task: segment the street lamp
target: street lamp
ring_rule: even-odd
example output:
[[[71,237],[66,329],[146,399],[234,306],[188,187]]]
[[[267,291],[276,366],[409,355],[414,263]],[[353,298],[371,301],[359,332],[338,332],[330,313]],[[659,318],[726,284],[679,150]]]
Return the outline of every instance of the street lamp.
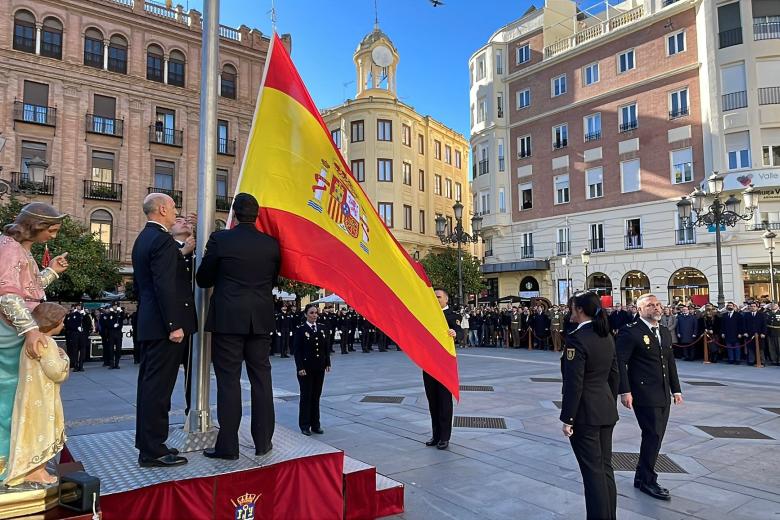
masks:
[[[682,197],[680,201],[676,204],[681,226],[687,228],[694,226],[714,226],[716,238],[716,253],[718,284],[718,291],[717,300],[719,308],[723,307],[725,303],[723,284],[723,278],[721,242],[721,226],[735,227],[740,221],[746,221],[752,218],[757,205],[754,196],[754,189],[752,184],[742,192],[744,208],[744,213],[739,212],[739,200],[731,194],[725,202],[721,200],[724,184],[723,177],[714,172],[707,180],[708,193],[704,193],[701,189],[697,188],[687,197]]]
[[[446,227],[447,223],[446,217],[439,215],[436,219],[436,232],[442,243],[443,244],[457,244],[458,290],[458,304],[463,305],[463,284],[462,263],[461,248],[463,244],[476,243],[480,238],[480,234],[482,221],[482,217],[478,215],[474,215],[471,219],[472,234],[466,233],[462,226],[463,210],[463,206],[459,200],[453,206],[456,223],[455,229],[448,235]]]
[[[773,254],[775,247],[775,240],[777,236],[773,231],[769,230],[768,225],[765,232],[762,236],[765,248],[769,253],[770,291],[770,298],[772,302],[776,302],[776,295],[773,259]]]
[[[584,290],[588,290],[588,270],[590,261],[591,251],[586,247],[581,253],[581,260],[585,270],[585,280],[583,288]]]

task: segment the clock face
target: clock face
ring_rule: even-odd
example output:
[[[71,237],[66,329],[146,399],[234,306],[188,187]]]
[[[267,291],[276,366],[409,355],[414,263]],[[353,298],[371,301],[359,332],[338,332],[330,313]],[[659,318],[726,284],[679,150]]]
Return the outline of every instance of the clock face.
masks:
[[[373,62],[380,67],[387,67],[392,63],[393,59],[392,53],[388,47],[380,45],[373,49],[371,54]]]

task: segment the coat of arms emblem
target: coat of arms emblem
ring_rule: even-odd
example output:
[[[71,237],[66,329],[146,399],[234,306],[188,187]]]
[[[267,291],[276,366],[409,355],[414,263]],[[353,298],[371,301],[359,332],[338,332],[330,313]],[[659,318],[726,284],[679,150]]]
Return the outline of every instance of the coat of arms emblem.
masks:
[[[234,512],[234,520],[255,520],[255,504],[261,495],[257,494],[247,493],[234,500],[231,500],[232,505],[235,507]]]

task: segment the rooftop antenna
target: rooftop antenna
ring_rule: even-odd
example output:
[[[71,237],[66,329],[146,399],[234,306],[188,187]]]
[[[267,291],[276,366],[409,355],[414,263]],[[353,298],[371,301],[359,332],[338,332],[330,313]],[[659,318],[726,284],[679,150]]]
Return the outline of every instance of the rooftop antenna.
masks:
[[[379,25],[378,12],[377,0],[374,0],[375,16],[375,22],[374,29],[377,30],[379,29]]]

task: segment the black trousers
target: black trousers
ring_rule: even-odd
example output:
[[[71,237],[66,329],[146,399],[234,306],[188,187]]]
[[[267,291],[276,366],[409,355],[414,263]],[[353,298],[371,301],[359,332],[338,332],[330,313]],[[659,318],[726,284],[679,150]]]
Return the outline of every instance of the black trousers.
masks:
[[[185,415],[188,415],[191,405],[192,368],[192,338],[188,337],[182,352],[182,358],[181,362],[184,368],[184,377],[185,411]]]
[[[121,328],[117,328],[110,331],[109,336],[112,354],[112,366],[118,367],[122,352],[123,334]]]
[[[101,332],[100,337],[101,335],[102,354],[103,366],[111,366],[112,360],[112,345],[110,335],[110,331],[106,332]]]
[[[374,332],[369,330],[364,329],[361,333],[361,347],[363,352],[369,352],[373,350],[372,346],[374,341]]]
[[[186,335],[183,343],[174,343],[167,339],[141,342],[141,361],[139,369],[137,391],[136,445],[141,457],[159,458],[169,453],[165,444],[169,431],[169,415],[171,396],[175,385],[184,344],[189,339]]]
[[[68,356],[70,360],[70,368],[75,368],[78,366],[77,363],[79,348],[79,333],[76,329],[72,331],[66,331],[65,335],[66,339],[66,351]]]
[[[340,338],[339,342],[342,355],[343,354],[347,354],[350,347],[351,349],[351,344],[348,332],[347,330],[340,330]]]
[[[80,370],[83,369],[83,365],[86,360],[89,359],[89,350],[91,343],[90,336],[89,332],[84,331],[78,333],[78,342],[77,357],[75,367]]]
[[[306,376],[297,375],[300,391],[299,418],[299,427],[303,430],[310,428],[317,429],[321,428],[320,419],[320,408],[319,404],[324,382],[325,369],[320,369],[310,370],[306,368]]]
[[[634,406],[634,411],[642,434],[639,458],[634,480],[648,484],[653,484],[657,482],[657,474],[654,469],[668,422],[670,410],[670,406],[660,407]]]
[[[215,449],[219,453],[225,455],[235,455],[239,454],[238,432],[242,416],[241,379],[242,364],[245,360],[251,388],[251,434],[257,451],[267,451],[270,447],[275,425],[271,371],[269,356],[272,338],[270,334],[260,334],[238,335],[212,333],[212,360],[217,381],[217,413],[219,428]]]
[[[616,488],[612,463],[612,436],[614,425],[602,426],[581,425],[577,424],[572,427],[574,432],[570,439],[571,445],[579,465],[583,480],[587,515],[587,519],[600,520],[611,520],[616,519]]]
[[[423,378],[426,396],[429,404],[432,426],[432,439],[438,441],[443,441],[448,442],[451,437],[453,414],[453,408],[452,395],[447,388],[427,373],[423,371]]]

